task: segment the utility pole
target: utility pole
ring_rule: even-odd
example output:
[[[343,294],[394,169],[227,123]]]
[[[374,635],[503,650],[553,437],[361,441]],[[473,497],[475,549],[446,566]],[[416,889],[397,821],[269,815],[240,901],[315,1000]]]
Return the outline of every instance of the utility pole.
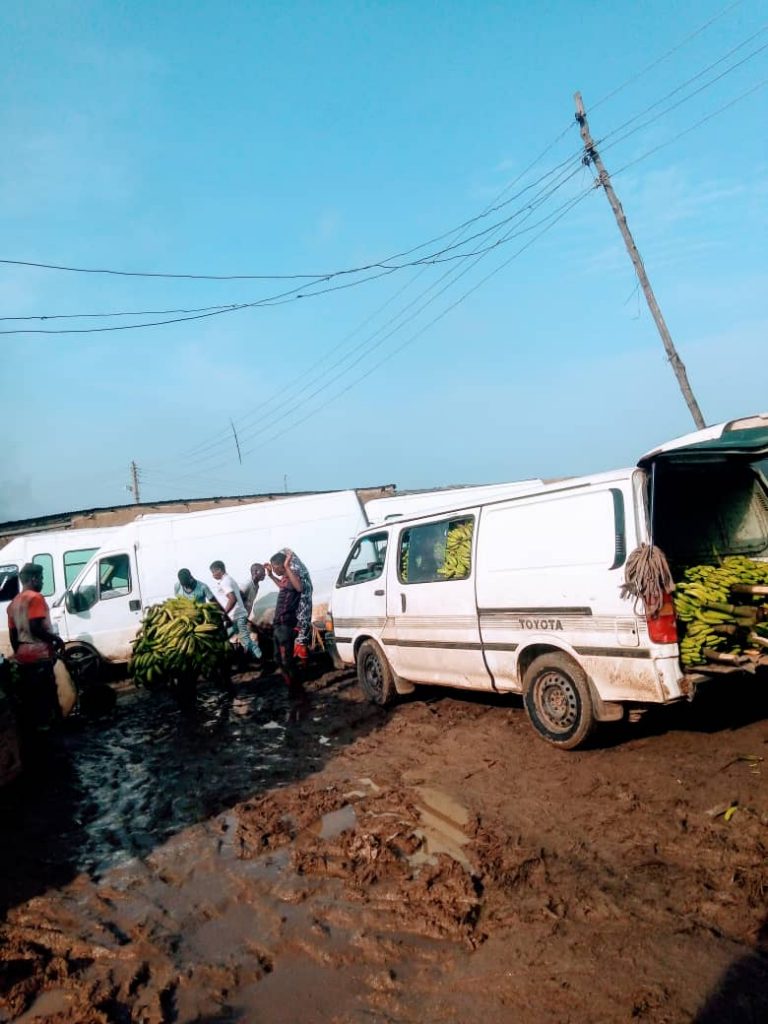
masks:
[[[242,465],[242,458],[240,446],[239,441],[234,423],[230,418],[230,424],[232,431],[236,448],[239,463]]]
[[[127,489],[133,494],[135,503],[139,504],[140,502],[139,477],[137,463],[133,460],[130,465],[131,483]]]
[[[676,350],[663,316],[654,294],[641,257],[627,223],[626,215],[614,190],[609,176],[591,136],[580,91],[574,94],[576,109],[576,117],[585,148],[583,160],[585,166],[594,165],[598,175],[597,183],[602,186],[608,199],[660,335],[670,363],[697,429],[703,429],[706,425],[688,380],[686,369]]]

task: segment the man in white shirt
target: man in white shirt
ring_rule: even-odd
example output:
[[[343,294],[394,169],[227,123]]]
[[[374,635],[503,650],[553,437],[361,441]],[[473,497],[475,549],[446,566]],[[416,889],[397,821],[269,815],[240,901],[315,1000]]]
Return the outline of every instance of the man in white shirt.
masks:
[[[260,660],[262,656],[261,648],[252,638],[248,627],[247,614],[237,582],[231,576],[226,573],[226,566],[222,561],[218,560],[211,563],[210,568],[212,576],[214,580],[213,593],[219,603],[236,628],[240,642],[246,652],[250,654],[255,660]]]

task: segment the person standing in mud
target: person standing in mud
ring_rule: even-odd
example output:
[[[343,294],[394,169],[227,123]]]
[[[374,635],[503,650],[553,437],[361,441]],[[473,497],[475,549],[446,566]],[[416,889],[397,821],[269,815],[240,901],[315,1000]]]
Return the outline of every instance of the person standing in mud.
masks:
[[[297,567],[298,560],[289,549],[285,549],[272,556],[271,562],[265,564],[265,569],[279,590],[273,623],[275,654],[280,671],[289,687],[293,689],[300,687],[294,671],[294,658],[299,636],[299,615],[303,598],[305,598],[305,586],[304,575],[309,582],[309,600],[311,609],[311,582],[306,568],[300,563],[303,573]]]
[[[9,635],[19,675],[17,691],[21,724],[24,729],[49,726],[61,717],[54,672],[55,657],[65,648],[61,638],[52,632],[47,602],[42,595],[43,569],[38,564],[26,563],[18,573],[23,589],[11,602],[7,611]]]
[[[296,634],[294,642],[293,656],[302,661],[307,661],[312,639],[312,621],[313,587],[310,575],[306,566],[298,556],[289,548],[284,548],[273,559],[281,556],[282,560],[279,564],[282,568],[285,577],[289,579],[292,585],[300,594],[296,617]]]
[[[248,627],[247,615],[239,587],[234,578],[226,573],[226,567],[223,561],[218,560],[211,563],[210,570],[215,582],[214,593],[216,599],[235,627],[240,643],[247,654],[251,655],[255,660],[260,661],[262,657],[262,652],[258,644],[252,639]]]

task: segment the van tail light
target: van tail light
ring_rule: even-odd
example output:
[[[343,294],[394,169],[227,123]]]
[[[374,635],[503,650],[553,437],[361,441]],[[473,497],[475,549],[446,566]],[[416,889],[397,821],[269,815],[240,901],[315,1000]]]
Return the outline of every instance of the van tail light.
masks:
[[[332,635],[334,628],[333,617],[330,611],[326,613],[325,624],[325,632]]]
[[[672,596],[666,593],[663,596],[662,606],[657,616],[647,616],[647,623],[650,640],[654,643],[661,644],[673,644],[678,642],[678,634],[676,616]]]

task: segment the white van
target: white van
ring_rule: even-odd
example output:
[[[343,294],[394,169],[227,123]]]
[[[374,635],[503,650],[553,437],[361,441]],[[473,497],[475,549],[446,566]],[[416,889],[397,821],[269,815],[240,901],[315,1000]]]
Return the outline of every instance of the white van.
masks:
[[[43,571],[43,595],[51,605],[61,598],[66,588],[72,584],[82,569],[100,547],[119,531],[120,527],[104,527],[45,531],[28,534],[14,538],[0,549],[0,653],[10,657],[11,653],[7,625],[7,606],[20,590],[18,572],[23,564],[30,562],[40,565]]]
[[[366,523],[359,499],[354,490],[259,502],[238,506],[176,514],[153,514],[142,516],[123,527],[91,559],[65,593],[64,600],[52,610],[53,624],[86,673],[103,660],[117,664],[128,661],[144,608],[173,596],[179,568],[188,568],[196,578],[211,585],[210,563],[217,559],[226,562],[227,572],[244,585],[252,562],[264,562],[281,547],[290,547],[306,564],[313,581],[314,613],[324,621],[328,600],[342,560],[352,539]],[[259,599],[261,607],[277,599],[272,583],[262,584],[266,599]]]
[[[570,750],[586,739],[596,722],[622,718],[627,705],[665,704],[691,696],[702,675],[682,671],[674,610],[670,600],[657,618],[648,620],[632,600],[620,596],[627,556],[639,543],[654,541],[666,554],[673,572],[729,553],[768,559],[768,413],[711,428],[673,441],[643,457],[635,468],[545,484],[537,483],[513,496],[466,505],[370,527],[356,539],[340,573],[332,596],[330,622],[339,659],[356,667],[362,689],[371,700],[384,705],[420,683],[523,694],[527,713],[538,732],[553,744]],[[466,538],[466,557],[450,562],[451,537]]]

